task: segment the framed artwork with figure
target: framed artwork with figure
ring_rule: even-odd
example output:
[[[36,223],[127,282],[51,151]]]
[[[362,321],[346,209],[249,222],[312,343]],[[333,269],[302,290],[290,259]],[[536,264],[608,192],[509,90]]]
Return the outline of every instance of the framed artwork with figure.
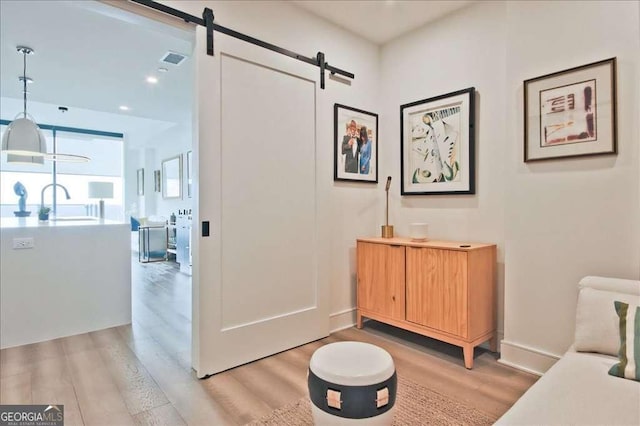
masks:
[[[475,132],[474,128],[475,112],[475,88],[471,87],[466,89],[402,105],[400,109],[401,119],[401,195],[475,194]]]
[[[534,78],[524,81],[524,162],[544,160],[617,153],[616,128],[616,57],[601,61]]]
[[[334,181],[346,181],[378,183],[378,114],[373,113],[339,104],[334,104]]]

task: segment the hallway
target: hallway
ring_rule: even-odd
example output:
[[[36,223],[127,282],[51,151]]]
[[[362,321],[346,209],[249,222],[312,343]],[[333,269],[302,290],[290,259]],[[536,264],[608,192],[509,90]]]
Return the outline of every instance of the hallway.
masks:
[[[136,338],[143,336],[154,340],[169,355],[185,368],[191,369],[191,277],[179,271],[179,264],[170,261],[146,263],[140,263],[137,259],[137,253],[133,253],[132,264],[132,331]]]

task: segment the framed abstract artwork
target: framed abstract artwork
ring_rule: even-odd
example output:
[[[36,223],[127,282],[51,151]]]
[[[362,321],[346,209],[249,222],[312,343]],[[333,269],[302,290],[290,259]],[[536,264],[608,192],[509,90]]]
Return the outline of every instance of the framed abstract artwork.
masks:
[[[406,104],[400,106],[401,122],[401,195],[468,194],[475,194],[475,139],[474,135],[475,105],[475,88],[471,87],[466,89]]]
[[[616,128],[616,57],[601,61],[534,78],[524,81],[524,162],[617,153]]]
[[[378,183],[378,114],[369,112],[339,104],[334,104],[334,181],[350,181]]]

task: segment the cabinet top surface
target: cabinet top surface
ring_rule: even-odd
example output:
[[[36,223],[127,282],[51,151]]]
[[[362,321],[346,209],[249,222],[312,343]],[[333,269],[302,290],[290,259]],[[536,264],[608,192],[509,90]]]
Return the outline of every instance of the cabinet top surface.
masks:
[[[356,239],[359,242],[363,242],[393,245],[399,245],[416,247],[435,248],[466,251],[496,247],[495,244],[463,242],[431,240],[421,241],[415,241],[410,238],[406,237],[385,238],[379,237],[365,237]]]

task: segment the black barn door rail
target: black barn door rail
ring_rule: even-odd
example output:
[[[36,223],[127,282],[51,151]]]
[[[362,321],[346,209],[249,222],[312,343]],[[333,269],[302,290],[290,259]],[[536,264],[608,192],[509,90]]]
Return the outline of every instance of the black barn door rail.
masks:
[[[134,2],[181,19],[188,23],[193,23],[207,28],[207,54],[213,56],[214,52],[213,43],[213,32],[216,31],[241,40],[290,57],[320,68],[320,84],[323,90],[325,87],[325,78],[324,71],[327,70],[334,74],[338,74],[354,80],[354,74],[332,66],[325,62],[325,56],[323,52],[318,52],[315,58],[308,57],[250,36],[240,33],[236,31],[214,23],[214,16],[213,11],[209,8],[204,9],[202,18],[192,15],[151,0],[129,0]]]

